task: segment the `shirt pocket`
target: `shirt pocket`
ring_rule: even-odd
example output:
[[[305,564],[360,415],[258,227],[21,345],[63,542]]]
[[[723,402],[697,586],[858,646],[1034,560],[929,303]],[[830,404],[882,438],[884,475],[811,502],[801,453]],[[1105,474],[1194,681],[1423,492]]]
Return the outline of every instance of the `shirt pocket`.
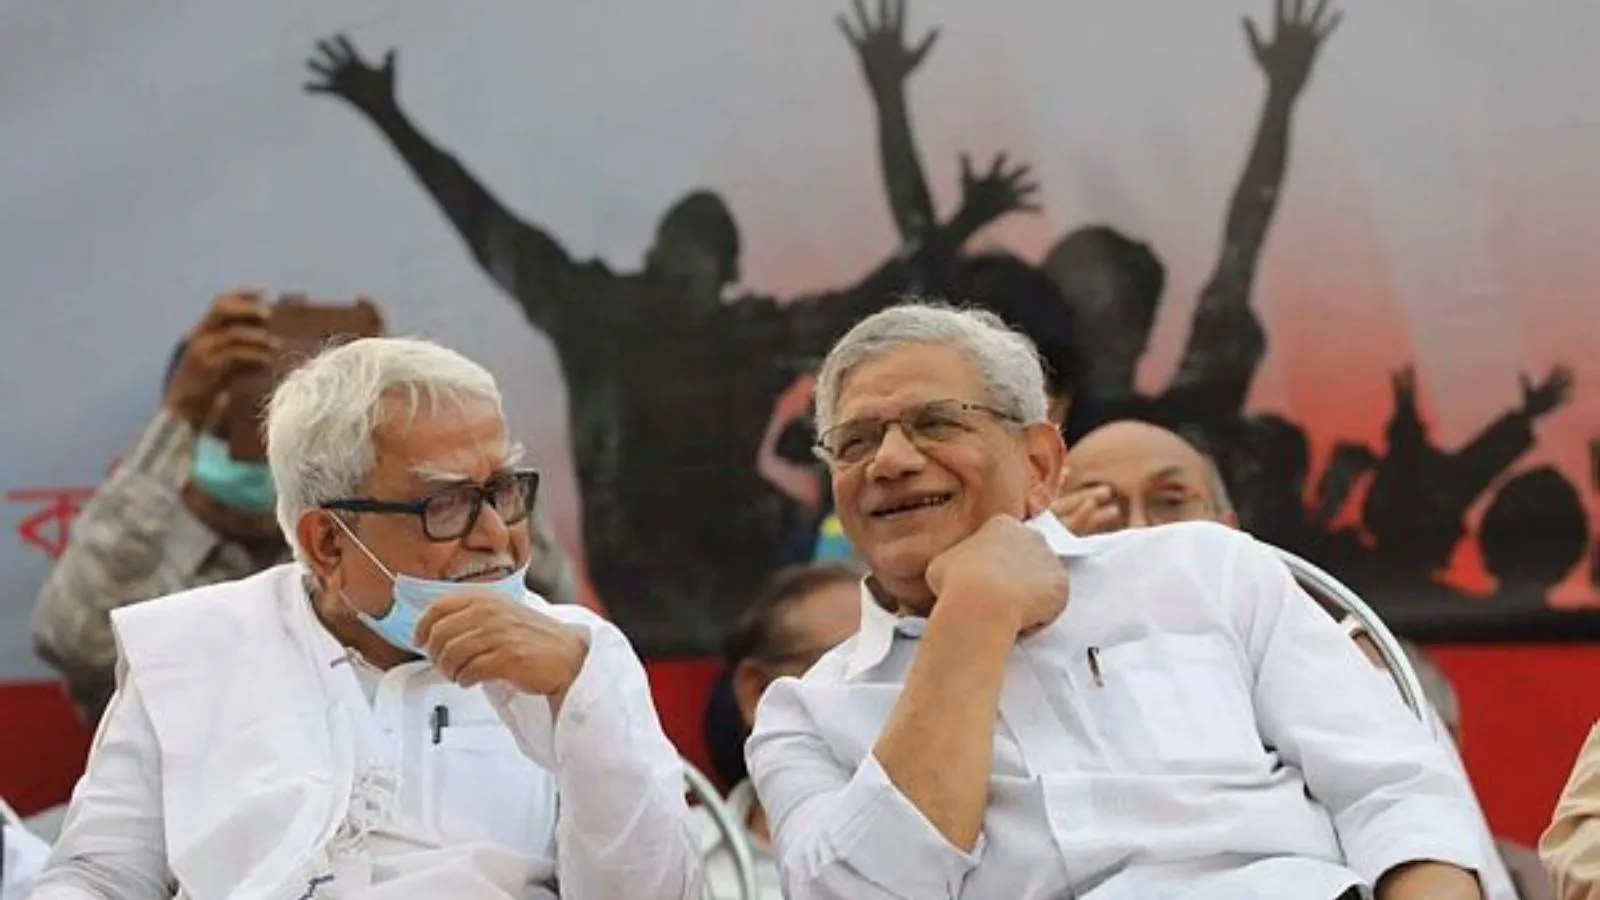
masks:
[[[452,723],[438,730],[438,742],[427,746],[432,777],[428,786],[434,822],[442,838],[455,842],[490,842],[533,856],[554,857],[557,796],[555,777],[523,754],[513,735],[496,716],[479,720]]]
[[[1255,723],[1251,679],[1235,646],[1222,635],[1161,634],[1091,650],[1091,675],[1085,701],[1095,725],[1110,754],[1133,770],[1168,774],[1217,774],[1255,772],[1264,766],[1268,758]]]

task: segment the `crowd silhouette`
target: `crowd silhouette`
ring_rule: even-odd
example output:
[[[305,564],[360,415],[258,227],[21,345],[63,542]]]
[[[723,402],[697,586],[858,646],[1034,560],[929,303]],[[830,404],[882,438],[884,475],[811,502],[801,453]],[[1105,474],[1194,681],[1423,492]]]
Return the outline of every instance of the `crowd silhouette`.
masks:
[[[553,234],[509,210],[469,169],[412,123],[397,95],[398,53],[370,62],[344,34],[318,42],[306,90],[342,100],[374,125],[454,227],[475,262],[555,348],[569,395],[570,429],[581,498],[583,541],[593,584],[614,617],[647,654],[706,651],[775,564],[805,553],[829,502],[803,407],[792,402],[828,345],[854,322],[908,292],[946,296],[989,307],[1034,337],[1071,402],[1063,428],[1069,441],[1108,421],[1132,417],[1185,433],[1215,459],[1245,527],[1270,541],[1324,562],[1385,608],[1444,608],[1460,599],[1438,579],[1466,533],[1466,513],[1534,444],[1532,425],[1570,400],[1572,373],[1558,366],[1540,381],[1523,380],[1524,401],[1455,451],[1436,446],[1416,403],[1416,376],[1408,369],[1394,376],[1394,405],[1384,448],[1342,442],[1314,478],[1306,428],[1280,415],[1244,409],[1269,341],[1251,302],[1256,275],[1288,173],[1294,112],[1342,15],[1326,1],[1279,0],[1269,24],[1243,21],[1245,50],[1265,82],[1254,138],[1224,216],[1221,246],[1194,313],[1175,374],[1158,394],[1140,394],[1134,380],[1161,309],[1167,274],[1154,249],[1109,223],[1088,223],[1061,237],[1037,264],[1005,251],[965,252],[972,235],[1003,217],[1039,210],[1040,187],[1028,166],[1001,154],[984,166],[961,156],[960,206],[940,217],[919,156],[906,84],[933,57],[941,32],[933,28],[910,40],[906,0],[857,1],[838,19],[873,103],[882,180],[900,242],[855,283],[785,301],[762,295],[724,296],[739,279],[741,236],[733,214],[716,192],[689,191],[662,216],[642,270],[619,273],[600,260],[576,260]],[[1590,529],[1578,490],[1553,468],[1514,473],[1497,488],[1478,536],[1497,604],[1542,608],[1549,593],[1589,553]],[[1600,492],[1600,444],[1591,447]]]

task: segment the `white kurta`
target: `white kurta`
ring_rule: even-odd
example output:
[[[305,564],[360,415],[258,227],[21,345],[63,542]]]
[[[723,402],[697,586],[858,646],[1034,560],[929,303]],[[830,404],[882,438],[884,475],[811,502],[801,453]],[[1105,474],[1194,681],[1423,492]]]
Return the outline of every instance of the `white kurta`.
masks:
[[[242,581],[165,598],[118,612],[117,628],[130,669],[109,711],[36,898],[169,898],[169,879],[191,900],[380,900],[427,897],[497,900],[557,896],[569,899],[697,897],[699,860],[683,796],[681,762],[659,727],[642,667],[619,631],[585,609],[527,599],[543,613],[589,629],[590,652],[554,723],[545,698],[518,694],[503,683],[465,691],[445,681],[424,661],[368,674],[314,619],[297,566],[284,566]]]

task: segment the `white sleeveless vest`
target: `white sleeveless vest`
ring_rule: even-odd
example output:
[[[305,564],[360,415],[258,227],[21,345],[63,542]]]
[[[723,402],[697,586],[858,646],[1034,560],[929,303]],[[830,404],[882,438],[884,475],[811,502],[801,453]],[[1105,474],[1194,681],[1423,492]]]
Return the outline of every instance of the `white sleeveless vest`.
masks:
[[[141,693],[158,741],[165,837],[170,868],[192,900],[332,900],[356,889],[345,872],[330,880],[336,862],[359,844],[370,823],[371,794],[382,794],[381,773],[356,772],[357,740],[351,704],[362,696],[341,648],[314,618],[298,564],[286,564],[237,582],[213,585],[114,611],[111,617],[129,677]]]

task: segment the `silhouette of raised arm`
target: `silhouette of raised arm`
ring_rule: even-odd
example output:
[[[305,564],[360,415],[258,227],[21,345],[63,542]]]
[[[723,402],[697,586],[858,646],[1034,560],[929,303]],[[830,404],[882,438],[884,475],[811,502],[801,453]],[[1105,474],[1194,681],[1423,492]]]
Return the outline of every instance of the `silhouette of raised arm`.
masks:
[[[1292,110],[1308,79],[1319,48],[1340,22],[1341,13],[1329,10],[1329,0],[1319,0],[1311,10],[1309,0],[1276,0],[1274,31],[1271,40],[1263,40],[1254,22],[1246,18],[1242,24],[1253,56],[1267,79],[1267,93],[1255,139],[1226,216],[1221,252],[1211,277],[1203,290],[1174,384],[1217,382],[1230,385],[1230,404],[1242,408],[1249,384],[1265,350],[1265,336],[1248,302],[1264,240],[1278,203],[1286,171]]]
[[[317,42],[317,53],[307,62],[314,78],[303,86],[308,93],[339,97],[364,114],[383,133],[454,226],[481,268],[522,306],[532,324],[548,332],[564,295],[562,278],[575,264],[554,237],[516,217],[449,153],[438,147],[418,130],[400,108],[396,95],[396,51],[388,50],[380,66],[368,63],[344,34]]]
[[[843,14],[836,17],[839,27],[856,52],[877,112],[880,158],[889,204],[904,246],[924,249],[934,257],[949,258],[981,228],[1012,212],[1039,210],[1033,199],[1038,189],[1026,164],[1008,168],[1005,154],[999,154],[985,173],[976,173],[968,156],[962,155],[962,204],[958,211],[935,230],[938,221],[912,131],[905,82],[924,60],[940,33],[932,28],[914,48],[906,43],[906,0],[878,0],[876,19],[869,14],[862,0],[853,0],[854,20]]]
[[[1555,366],[1541,382],[1534,382],[1525,374],[1520,376],[1523,399],[1522,406],[1503,414],[1453,454],[1446,486],[1453,505],[1464,510],[1522,455],[1534,445],[1533,424],[1570,400],[1573,381],[1572,371],[1564,366]]]
[[[854,21],[844,13],[835,17],[840,29],[855,50],[877,114],[880,161],[891,210],[903,243],[911,244],[925,239],[937,218],[912,133],[905,87],[906,81],[923,61],[938,37],[938,29],[931,29],[914,48],[905,41],[906,0],[878,0],[876,19],[868,13],[863,0],[853,0]]]

